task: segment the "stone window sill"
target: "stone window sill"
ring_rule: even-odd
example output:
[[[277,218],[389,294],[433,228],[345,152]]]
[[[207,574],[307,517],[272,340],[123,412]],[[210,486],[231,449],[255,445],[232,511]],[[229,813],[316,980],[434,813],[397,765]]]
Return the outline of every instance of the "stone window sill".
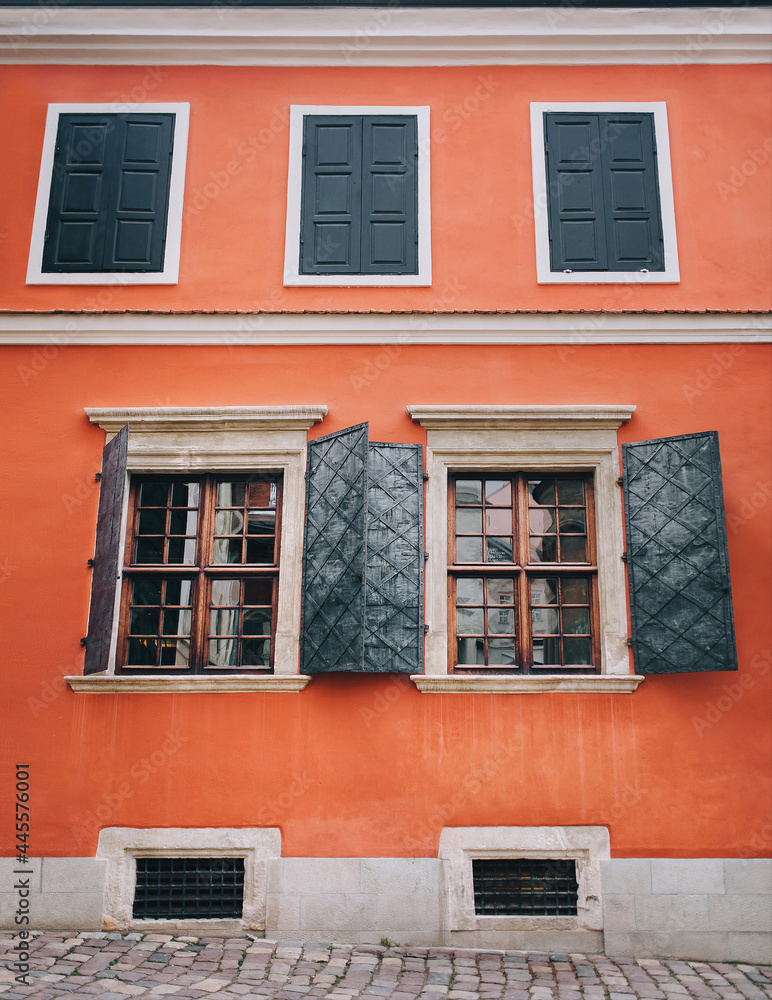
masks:
[[[644,678],[639,675],[560,675],[538,676],[476,675],[424,675],[411,675],[411,679],[421,693],[462,693],[531,694],[553,692],[592,693],[633,693]]]
[[[86,676],[66,676],[66,680],[72,690],[81,693],[214,693],[273,692],[298,693],[304,689],[312,678],[306,675],[252,675],[212,676],[138,676],[97,674]]]

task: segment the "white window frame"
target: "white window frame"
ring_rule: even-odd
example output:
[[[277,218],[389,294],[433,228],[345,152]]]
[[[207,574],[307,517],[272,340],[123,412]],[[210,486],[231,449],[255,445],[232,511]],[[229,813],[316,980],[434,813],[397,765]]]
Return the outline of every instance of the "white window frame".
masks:
[[[644,678],[630,673],[625,577],[622,558],[625,548],[621,496],[618,481],[620,470],[617,431],[621,424],[630,419],[635,409],[633,405],[475,406],[410,405],[406,411],[427,430],[426,465],[428,476],[425,510],[426,524],[425,612],[427,628],[423,675],[410,675],[421,692],[533,693],[547,691],[630,693]],[[448,674],[448,613],[447,602],[448,550],[448,479],[451,472],[467,470],[498,470],[529,471],[590,472],[593,477],[600,622],[601,674],[518,675],[514,674]]]
[[[288,189],[284,273],[284,286],[431,286],[430,146],[430,108],[426,106],[334,106],[292,105],[290,109]],[[417,171],[418,230],[418,274],[369,274],[365,275],[347,274],[320,275],[300,273],[300,248],[303,171],[303,134],[304,118],[309,115],[349,116],[354,115],[416,115],[418,152]]]
[[[574,283],[579,284],[618,283],[674,283],[680,281],[676,236],[675,217],[667,110],[666,102],[533,102],[530,106],[535,235],[538,283]],[[544,113],[649,113],[653,115],[656,142],[658,183],[663,232],[664,260],[664,271],[650,271],[640,270],[604,272],[596,271],[552,271],[550,257],[548,210],[548,194],[544,134]]]
[[[239,691],[300,691],[311,681],[310,676],[299,674],[300,601],[302,574],[307,430],[326,415],[326,405],[298,406],[179,408],[85,408],[90,421],[105,430],[108,442],[125,424],[129,426],[127,475],[143,473],[193,473],[240,471],[281,471],[283,478],[281,544],[274,663],[273,675],[145,675],[115,674],[122,581],[120,566],[108,664],[105,673],[66,677],[72,690],[90,692],[104,691],[159,692],[194,691],[218,692]],[[126,541],[129,490],[125,491],[120,537]]]
[[[445,827],[441,832],[438,855],[444,862],[445,884],[448,913],[448,927],[450,931],[502,931],[509,932],[536,931],[549,932],[601,931],[603,926],[603,912],[601,862],[610,858],[610,840],[608,828],[600,826],[502,827]],[[505,916],[479,915],[475,913],[472,861],[476,859],[505,859],[510,858],[575,860],[578,886],[577,916]]]
[[[179,276],[180,252],[184,188],[189,128],[190,103],[141,103],[131,104],[85,103],[55,103],[48,106],[26,284],[103,285],[162,284],[177,284]],[[175,114],[175,123],[163,270],[159,272],[42,272],[44,242],[50,199],[56,140],[60,115],[65,113],[116,114],[122,113]]]

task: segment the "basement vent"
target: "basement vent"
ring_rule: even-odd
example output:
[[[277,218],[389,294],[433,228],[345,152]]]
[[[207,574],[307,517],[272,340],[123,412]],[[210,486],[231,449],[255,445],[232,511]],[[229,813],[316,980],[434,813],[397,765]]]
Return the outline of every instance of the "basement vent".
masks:
[[[577,890],[576,864],[574,860],[550,859],[545,860],[509,858],[505,859],[476,859],[472,860],[474,891],[475,913],[479,915],[577,916]]]
[[[208,858],[190,857],[186,858],[136,858],[136,884],[133,914],[134,919],[211,919],[238,918],[242,916],[244,882],[244,858]]]

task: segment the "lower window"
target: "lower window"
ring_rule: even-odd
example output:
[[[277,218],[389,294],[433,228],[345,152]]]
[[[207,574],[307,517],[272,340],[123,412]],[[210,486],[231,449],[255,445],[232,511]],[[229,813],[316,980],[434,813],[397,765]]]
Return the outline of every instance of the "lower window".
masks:
[[[178,671],[192,673],[225,671],[266,672],[272,670],[278,593],[282,479],[279,474],[242,475],[232,473],[197,477],[135,476],[131,487],[118,654],[118,672]]]
[[[244,877],[244,858],[149,857],[136,859],[136,884],[133,911],[133,919],[218,919],[241,918],[243,909]]]
[[[473,859],[472,864],[475,910],[476,915],[555,916],[575,916],[577,912],[578,886],[575,860],[557,859],[498,858],[494,859]]]
[[[449,669],[458,672],[518,672],[522,673],[599,672],[600,659],[597,616],[597,569],[595,553],[592,475],[560,475],[463,471],[452,477],[449,486],[449,617],[455,640],[449,644]]]

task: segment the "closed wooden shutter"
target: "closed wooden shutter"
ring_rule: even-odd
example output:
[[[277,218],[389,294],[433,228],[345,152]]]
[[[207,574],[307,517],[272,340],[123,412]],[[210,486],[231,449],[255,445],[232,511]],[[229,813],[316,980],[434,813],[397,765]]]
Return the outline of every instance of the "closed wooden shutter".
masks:
[[[595,114],[554,113],[545,115],[545,132],[551,265],[553,271],[615,271],[664,270],[664,255],[657,171],[653,116],[646,113]]]
[[[81,272],[162,271],[163,267],[175,115],[171,114],[60,114],[42,267],[44,272]]]
[[[633,650],[636,673],[642,674],[737,670],[726,529],[717,432],[705,432],[623,445],[624,491]]]
[[[103,453],[88,630],[84,668],[85,675],[100,672],[107,668],[116,602],[123,537],[121,527],[125,493],[128,440],[128,426],[124,426],[105,446]]]
[[[307,480],[301,635],[301,672],[310,674],[330,671],[383,672],[420,672],[422,663],[423,635],[422,455],[420,445],[368,443],[368,424],[361,424],[309,443]]]
[[[392,274],[417,273],[417,122],[415,116],[330,116],[305,116],[304,127],[300,254],[301,274]]]

